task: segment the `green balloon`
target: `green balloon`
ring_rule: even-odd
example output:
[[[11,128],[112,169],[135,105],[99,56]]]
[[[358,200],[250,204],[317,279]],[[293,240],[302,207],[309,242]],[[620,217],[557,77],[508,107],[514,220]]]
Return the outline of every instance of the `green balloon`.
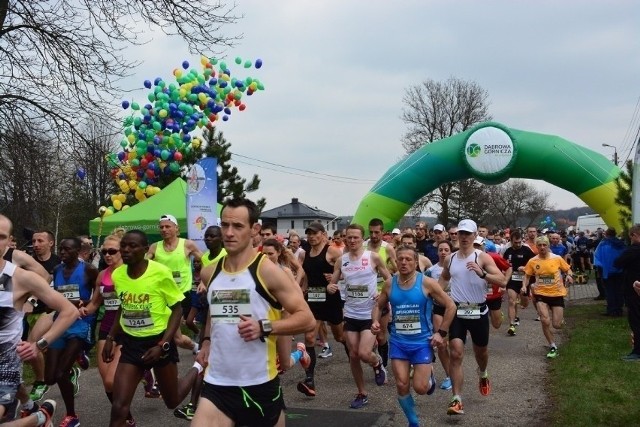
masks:
[[[134,101],[131,105],[132,110],[139,110],[140,108],[139,104],[135,102]]]
[[[171,172],[177,173],[180,169],[180,167],[178,163],[176,162],[171,162],[169,166]]]
[[[159,131],[162,129],[162,126],[160,122],[156,121],[154,121],[152,126],[154,130]]]
[[[240,57],[236,57],[235,59],[235,63],[239,65],[240,64],[242,63],[242,59]]]
[[[128,142],[127,140],[123,140],[120,142],[120,146],[123,148],[127,147],[129,143]]]
[[[138,184],[138,188],[143,189],[145,189],[147,187],[147,183],[144,181],[140,181]]]
[[[153,93],[149,93],[147,97],[147,98],[150,102],[154,102],[156,98],[156,97]]]
[[[134,120],[134,124],[136,127],[140,127],[142,123],[142,119],[139,117],[135,117]]]
[[[246,60],[248,61],[245,61],[244,66],[244,68],[250,68],[252,66],[252,62],[250,60]]]
[[[170,152],[167,150],[162,150],[161,152],[161,156],[162,160],[167,160],[169,156]]]

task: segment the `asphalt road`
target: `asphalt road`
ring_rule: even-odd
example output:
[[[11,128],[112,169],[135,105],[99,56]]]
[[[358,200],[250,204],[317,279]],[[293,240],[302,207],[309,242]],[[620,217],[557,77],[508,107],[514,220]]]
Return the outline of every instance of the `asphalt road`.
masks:
[[[539,322],[534,321],[536,315],[533,307],[520,311],[521,324],[514,338],[507,335],[507,322],[498,330],[492,329],[489,344],[489,372],[492,383],[492,394],[486,397],[480,395],[477,384],[476,366],[468,339],[464,359],[465,381],[463,399],[465,414],[460,416],[447,416],[446,410],[452,392],[438,389],[433,395],[415,397],[421,425],[505,425],[535,427],[549,425],[548,416],[552,403],[545,391],[548,366],[553,362],[545,358],[547,350]],[[295,368],[281,376],[286,404],[289,409],[288,426],[395,427],[408,425],[397,402],[395,385],[392,374],[387,385],[377,387],[374,382],[372,369],[365,367],[365,379],[368,385],[369,404],[361,410],[348,409],[356,391],[343,347],[333,345],[334,357],[318,360],[316,371],[316,384],[318,396],[309,398],[296,391],[296,384],[305,376],[300,368]],[[76,407],[82,427],[100,427],[108,425],[110,408],[96,368],[91,368],[80,376],[80,393],[76,399]],[[159,399],[145,399],[141,384],[131,407],[139,427],[163,425],[168,426],[188,425],[187,421],[175,418]],[[572,291],[569,296],[575,300],[592,298],[595,294],[595,285],[591,282]],[[58,409],[55,419],[58,424],[64,414],[64,407],[56,385],[44,397],[58,400]],[[193,356],[184,350],[181,354],[180,370],[189,369]],[[444,377],[439,361],[436,365],[436,375],[439,381]],[[506,314],[506,302],[502,307]]]

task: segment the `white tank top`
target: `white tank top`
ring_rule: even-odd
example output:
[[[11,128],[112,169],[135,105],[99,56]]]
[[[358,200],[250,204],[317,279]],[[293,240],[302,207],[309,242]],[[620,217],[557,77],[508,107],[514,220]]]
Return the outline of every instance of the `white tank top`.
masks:
[[[472,303],[477,304],[486,302],[486,295],[487,285],[485,280],[481,278],[472,270],[468,270],[466,266],[468,262],[477,262],[479,256],[482,251],[475,249],[469,256],[463,259],[459,257],[459,251],[453,252],[450,259],[449,270],[451,276],[450,281],[450,294],[452,299],[458,303]]]
[[[257,320],[263,319],[278,320],[281,316],[280,309],[271,305],[258,291],[273,298],[268,292],[256,273],[264,257],[259,253],[249,267],[234,273],[223,270],[224,258],[219,262],[211,283],[208,288],[207,299],[209,304],[211,320],[209,367],[204,378],[207,383],[224,386],[247,386],[263,384],[277,377],[276,356],[276,338],[273,334],[265,338],[264,342],[258,339],[246,343],[238,333],[238,325],[241,314],[248,315]]]
[[[344,316],[352,319],[365,320],[371,319],[371,312],[375,302],[374,298],[377,292],[377,274],[374,268],[371,256],[371,251],[365,251],[360,258],[354,260],[350,259],[349,253],[342,254],[341,269],[345,283],[345,295]]]
[[[16,344],[20,342],[22,334],[23,324],[22,326],[23,312],[14,309],[14,299],[12,277],[15,271],[16,267],[13,263],[6,261],[3,271],[0,274],[0,344]]]

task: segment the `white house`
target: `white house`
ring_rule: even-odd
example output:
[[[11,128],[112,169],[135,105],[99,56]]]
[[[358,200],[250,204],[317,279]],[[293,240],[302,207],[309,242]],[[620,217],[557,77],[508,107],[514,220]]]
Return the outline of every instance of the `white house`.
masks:
[[[291,230],[295,230],[299,235],[304,236],[305,230],[311,222],[320,222],[324,225],[328,235],[331,236],[335,230],[339,229],[338,224],[339,217],[335,215],[300,202],[297,198],[292,198],[291,203],[286,204],[263,212],[260,216],[263,225],[270,224],[275,224],[279,235],[287,236]]]

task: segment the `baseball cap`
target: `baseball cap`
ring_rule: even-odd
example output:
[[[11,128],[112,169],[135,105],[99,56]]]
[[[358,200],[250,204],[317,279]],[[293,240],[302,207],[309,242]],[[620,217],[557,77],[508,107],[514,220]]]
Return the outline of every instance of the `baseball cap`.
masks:
[[[457,227],[459,232],[460,231],[464,231],[468,232],[473,233],[477,232],[477,227],[476,223],[472,220],[468,219],[464,219],[459,222]]]
[[[324,226],[319,222],[311,222],[305,230],[305,234],[309,233],[310,229],[312,233],[320,232],[324,232],[326,231]]]
[[[477,236],[474,241],[473,243],[474,245],[476,244],[481,245],[485,243],[485,239],[481,236]]]
[[[440,231],[444,232],[445,230],[445,229],[444,225],[440,224],[436,224],[433,229],[435,231]]]
[[[392,230],[392,234],[400,234],[401,232],[399,228],[395,228]]]
[[[175,216],[174,216],[170,214],[165,214],[160,217],[159,221],[167,220],[171,222],[175,225],[178,226],[178,222]]]

